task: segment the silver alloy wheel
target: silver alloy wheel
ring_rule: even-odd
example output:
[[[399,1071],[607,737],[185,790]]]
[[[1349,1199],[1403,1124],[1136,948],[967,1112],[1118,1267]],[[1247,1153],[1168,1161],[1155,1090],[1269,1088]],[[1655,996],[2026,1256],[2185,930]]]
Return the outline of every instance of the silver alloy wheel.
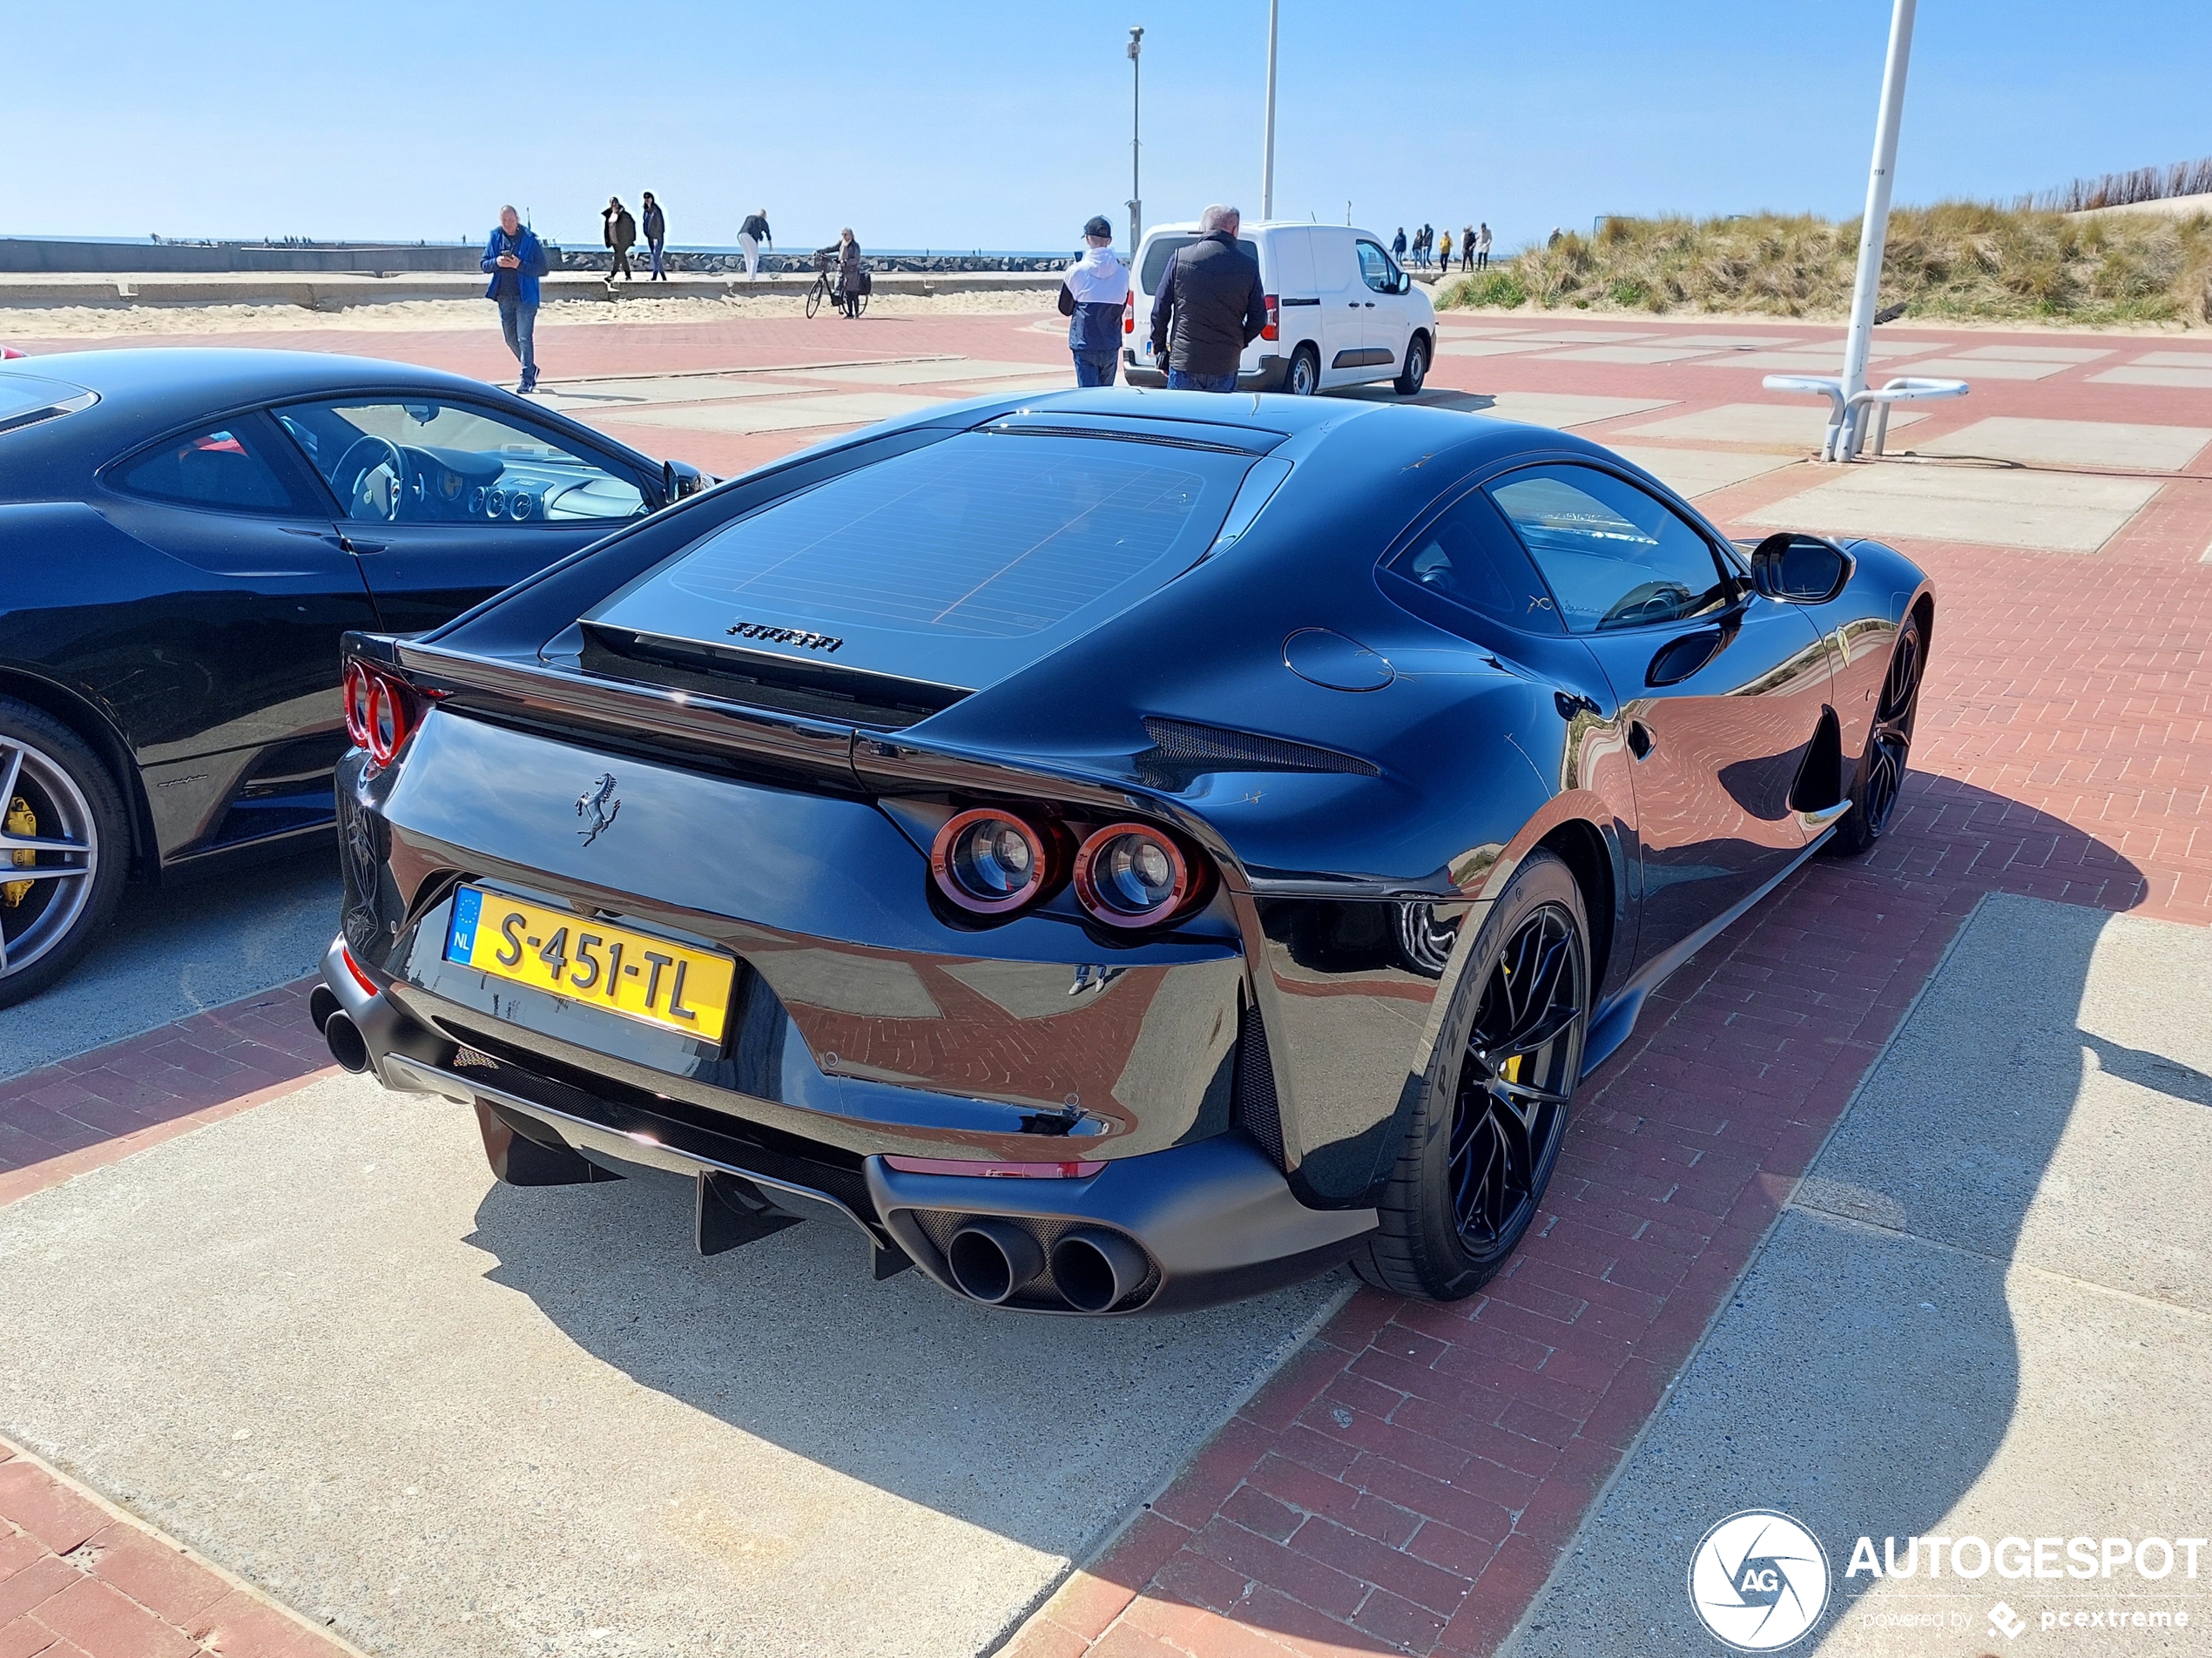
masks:
[[[22,974],[56,949],[71,935],[92,898],[101,854],[91,805],[63,764],[30,743],[0,735],[0,980]],[[19,799],[30,809],[36,826],[30,834],[12,832],[5,826]],[[32,855],[27,866],[17,855]]]

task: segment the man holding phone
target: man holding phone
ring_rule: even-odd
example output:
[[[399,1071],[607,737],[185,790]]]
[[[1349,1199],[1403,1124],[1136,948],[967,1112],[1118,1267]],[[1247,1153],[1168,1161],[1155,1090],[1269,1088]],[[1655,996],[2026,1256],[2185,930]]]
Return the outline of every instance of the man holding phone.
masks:
[[[516,208],[511,204],[502,208],[498,225],[491,233],[481,265],[492,279],[485,295],[497,302],[504,340],[521,367],[518,394],[533,393],[539,375],[534,355],[534,328],[540,301],[540,279],[547,270],[546,254],[533,232],[522,224]]]

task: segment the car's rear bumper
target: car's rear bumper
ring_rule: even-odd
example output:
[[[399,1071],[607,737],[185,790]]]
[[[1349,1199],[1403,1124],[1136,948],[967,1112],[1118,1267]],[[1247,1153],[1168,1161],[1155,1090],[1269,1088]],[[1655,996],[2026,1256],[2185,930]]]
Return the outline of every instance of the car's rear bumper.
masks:
[[[1012,1259],[1032,1249],[1038,1264],[993,1304],[1032,1311],[1123,1315],[1215,1304],[1297,1281],[1344,1261],[1377,1223],[1372,1210],[1314,1210],[1299,1203],[1276,1164],[1244,1135],[1233,1129],[1157,1152],[1109,1160],[1083,1178],[1011,1178],[911,1172],[843,1147],[805,1143],[762,1124],[625,1087],[580,1087],[574,1068],[504,1044],[497,1056],[473,1047],[358,977],[341,937],[327,951],[314,1008],[334,1048],[395,1090],[435,1095],[475,1109],[494,1172],[514,1184],[570,1184],[649,1169],[693,1181],[698,1245],[705,1253],[764,1236],[796,1218],[826,1218],[851,1224],[867,1243],[873,1275],[883,1278],[912,1263],[954,1294],[974,1288],[948,1259],[955,1240],[972,1230],[1008,1239]],[[1123,1291],[1096,1306],[1093,1284],[1076,1286],[1077,1270],[1116,1255],[1116,1241],[1134,1245]],[[1092,1244],[1069,1254],[1054,1249],[1072,1234]],[[1080,1156],[1076,1142],[1062,1140],[1053,1149]]]
[[[1238,369],[1238,390],[1267,392],[1281,389],[1287,379],[1291,360],[1278,355],[1262,355],[1255,370]],[[1156,367],[1143,366],[1133,350],[1123,350],[1124,377],[1132,387],[1161,388],[1166,386],[1167,374]]]

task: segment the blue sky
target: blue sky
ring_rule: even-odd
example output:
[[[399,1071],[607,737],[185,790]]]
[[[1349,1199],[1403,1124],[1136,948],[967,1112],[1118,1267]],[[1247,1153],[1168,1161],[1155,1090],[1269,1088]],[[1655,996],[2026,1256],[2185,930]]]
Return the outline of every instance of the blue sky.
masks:
[[[1130,148],[1127,25],[1143,23],[1146,219],[1190,217],[1210,199],[1258,209],[1266,2],[840,0],[840,3],[411,0],[346,6],[250,0],[189,6],[118,0],[95,7],[0,4],[0,44],[16,163],[0,212],[0,234],[482,236],[503,199],[527,206],[541,232],[593,242],[606,196],[653,188],[670,212],[673,240],[728,243],[745,210],[766,206],[783,247],[814,246],[850,223],[865,246],[1066,248],[1093,211],[1125,223]],[[1854,216],[1860,210],[1890,9],[1885,0],[1618,0],[1608,3],[1283,0],[1276,209],[1375,227],[1487,218],[1504,248],[1606,212],[1785,209]],[[1921,6],[1899,165],[1898,200],[2012,196],[2087,173],[2212,154],[2212,4],[2153,0],[2100,10],[2046,0],[1928,0]]]

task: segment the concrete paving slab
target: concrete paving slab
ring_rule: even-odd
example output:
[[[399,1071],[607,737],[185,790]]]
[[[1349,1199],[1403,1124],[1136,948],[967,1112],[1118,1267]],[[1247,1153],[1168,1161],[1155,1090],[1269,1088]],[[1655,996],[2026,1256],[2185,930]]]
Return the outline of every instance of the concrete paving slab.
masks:
[[[2185,467],[2212,439],[2212,429],[2101,421],[1995,417],[1980,420],[1912,448],[1923,454],[1983,456],[2030,462],[2085,467],[2101,466],[2175,471]]]
[[[831,393],[774,399],[752,399],[740,403],[624,406],[617,410],[571,411],[585,420],[617,419],[624,422],[743,434],[872,422],[929,408],[946,400],[934,397],[871,392]]]
[[[2113,349],[2012,344],[2000,344],[1956,351],[1955,355],[1969,360],[1995,360],[2066,364],[2092,361],[2114,354]]]
[[[2073,365],[2061,361],[2033,361],[1958,355],[1912,362],[1910,369],[1913,374],[1937,378],[1979,379],[1986,381],[2037,381],[2056,375]]]
[[[817,1222],[705,1261],[691,1253],[689,1186],[655,1179],[525,1191],[490,1181],[469,1113],[345,1077],[312,1087],[0,1210],[0,1276],[10,1287],[0,1336],[0,1429],[374,1655],[956,1655],[984,1652],[1069,1563],[1175,1468],[1341,1293],[1334,1280],[1191,1318],[1122,1324],[988,1316],[910,1274],[871,1284],[857,1235]]]
[[[1571,361],[1633,364],[1649,364],[1677,361],[1703,354],[1703,348],[1676,343],[1656,345],[1615,345],[1595,346],[1547,354],[1547,361]]]
[[[2094,1538],[2204,1537],[2212,1437],[2207,1431],[2206,1241],[2197,1203],[2212,1148],[2212,1036],[2200,1014],[2212,945],[2206,931],[2025,899],[1990,897],[1972,919],[1598,1508],[1505,1652],[1523,1657],[1714,1651],[1683,1591],[1691,1551],[1718,1519],[1750,1506],[1781,1509],[1821,1540],[1832,1571],[1831,1604],[1810,1645],[1824,1658],[1927,1658],[2013,1649],[1989,1616],[2000,1599],[2049,1642],[2134,1655],[2199,1652],[2212,1606],[2212,1569],[2140,1576],[1961,1575],[1948,1548],[1943,1574],[1895,1577],[1848,1569],[1859,1536],[1911,1560],[1916,1539]],[[2043,1617],[2104,1612],[2094,1634],[2047,1631]],[[2139,1197],[2122,1190],[2124,1169],[2155,1187]],[[2148,1627],[2155,1613],[2188,1614],[2182,1628]]]
[[[601,381],[551,387],[541,386],[535,396],[541,401],[568,413],[583,414],[597,409],[612,410],[631,408],[637,405],[718,401],[752,397],[791,395],[795,387],[787,381],[757,377],[688,375]]]
[[[1563,428],[1588,424],[1670,406],[1676,400],[1619,397],[1532,392],[1502,392],[1495,394],[1489,407],[1474,411],[1505,420]]]
[[[1873,536],[1952,541],[2069,553],[2094,553],[2163,487],[2157,480],[2104,477],[2004,468],[1891,463],[1852,468],[1838,477],[1748,515],[1753,522]]]
[[[1607,329],[1540,329],[1518,336],[1532,342],[1554,344],[1603,343],[1622,343],[1653,339],[1654,335],[1649,332],[1629,332]]]
[[[1693,498],[1798,462],[1779,456],[1676,448],[1615,445],[1613,451],[1656,476],[1687,497]]]
[[[849,367],[792,372],[807,381],[863,386],[900,386],[1032,376],[1051,370],[1055,365],[1030,361],[954,359],[936,361],[853,365]]]
[[[1828,419],[1827,402],[1809,401],[1802,403],[1731,403],[1625,429],[1628,435],[1661,437],[1680,441],[1732,443],[1797,452],[1816,448],[1823,439]],[[1890,426],[1892,432],[1925,416],[1912,411],[1893,411]]]
[[[2202,351],[2183,352],[2154,352],[2131,359],[2131,363],[2136,365],[2194,367],[2212,370],[2212,353]]]
[[[1842,351],[1839,346],[1791,351],[1765,351],[1702,359],[1702,366],[1757,368],[1767,372],[1836,374],[1841,372]],[[1881,372],[1886,374],[1886,364],[1911,354],[1907,350],[1874,357],[1875,363],[1884,366]]]
[[[2212,367],[2199,368],[2174,366],[2122,366],[2102,371],[2089,377],[2094,382],[2150,386],[2176,388],[2212,389]]]
[[[1514,337],[1459,339],[1447,337],[1438,347],[1438,354],[1453,356],[1494,356],[1539,351],[1545,348],[1543,343]]]
[[[10,1076],[300,977],[314,969],[337,928],[341,886],[334,852],[327,846],[307,850],[269,865],[197,883],[158,889],[137,884],[128,888],[117,921],[70,976],[46,994],[0,1012],[0,1077]]]
[[[1733,349],[1743,350],[1784,348],[1800,343],[1791,339],[1764,335],[1709,334],[1673,336],[1672,342],[1676,345],[1702,347],[1710,349]]]

